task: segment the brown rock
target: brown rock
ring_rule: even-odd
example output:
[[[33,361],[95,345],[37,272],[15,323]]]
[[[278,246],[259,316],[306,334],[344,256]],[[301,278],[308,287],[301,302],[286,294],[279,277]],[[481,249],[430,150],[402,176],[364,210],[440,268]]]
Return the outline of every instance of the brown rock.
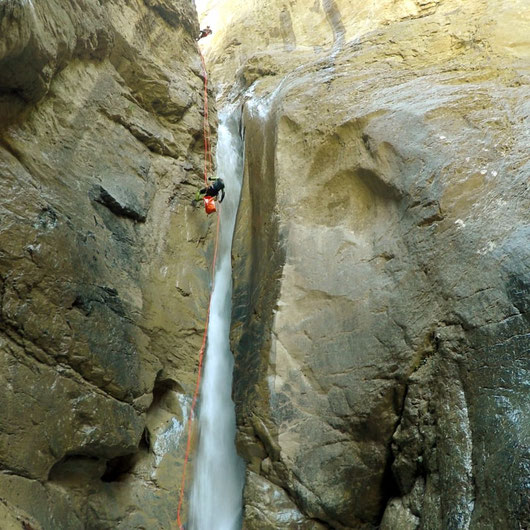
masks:
[[[285,492],[281,488],[265,479],[261,476],[252,472],[248,472],[246,478],[245,501],[245,522],[243,526],[244,530],[286,529],[307,530],[318,530],[326,528],[316,521],[308,521]]]
[[[209,288],[210,222],[189,204],[196,188],[202,183],[202,68],[194,39],[198,26],[193,1],[119,1],[29,2],[3,2],[0,8],[0,378],[2,384],[0,430],[0,497],[31,515],[39,524],[26,520],[31,527],[57,530],[83,528],[170,528],[176,516],[176,502],[184,445],[184,433]]]
[[[2,528],[6,530],[42,530],[42,527],[32,518],[28,514],[23,512],[3,499],[0,499],[0,515],[2,523]]]
[[[528,319],[528,141],[524,101],[528,100],[528,41],[513,17],[528,20],[528,8],[520,1],[508,7],[503,2],[447,2],[379,2],[372,12],[347,2],[298,3],[263,2],[259,5],[227,2],[211,9],[204,23],[235,13],[229,27],[214,32],[208,55],[222,84],[238,70],[238,83],[225,89],[228,98],[245,89],[246,179],[234,252],[236,285],[233,332],[236,361],[235,393],[240,431],[238,445],[251,470],[286,491],[307,519],[319,519],[333,528],[418,528],[517,528],[528,521],[528,408],[526,402]],[[259,493],[246,492],[246,507],[264,502]]]

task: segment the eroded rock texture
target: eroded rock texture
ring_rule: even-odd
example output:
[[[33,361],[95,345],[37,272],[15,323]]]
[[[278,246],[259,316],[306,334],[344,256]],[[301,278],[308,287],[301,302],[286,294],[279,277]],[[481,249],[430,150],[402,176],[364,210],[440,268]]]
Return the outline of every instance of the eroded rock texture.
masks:
[[[403,529],[526,528],[530,523],[529,321],[529,86],[528,3],[521,1],[456,1],[358,2],[317,0],[294,2],[236,2],[219,3],[210,10],[205,21],[230,20],[229,28],[213,37],[208,56],[222,84],[237,70],[237,85],[225,88],[229,96],[245,89],[246,179],[235,250],[236,280],[233,338],[237,363],[235,389],[240,434],[238,444],[248,463],[245,528],[366,528]]]
[[[0,508],[16,522],[48,530],[91,528],[170,528],[176,516],[183,425],[187,415],[208,292],[209,224],[202,212],[188,205],[196,185],[201,182],[202,136],[202,72],[194,38],[199,26],[192,0],[107,1],[83,0],[74,2],[6,0],[0,4],[0,380]]]

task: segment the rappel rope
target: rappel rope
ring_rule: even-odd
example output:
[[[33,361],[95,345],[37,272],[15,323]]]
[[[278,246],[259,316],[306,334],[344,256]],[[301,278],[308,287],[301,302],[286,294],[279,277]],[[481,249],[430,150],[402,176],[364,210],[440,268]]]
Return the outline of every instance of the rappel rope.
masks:
[[[205,184],[207,187],[208,175],[208,170],[211,174],[213,170],[210,136],[208,96],[208,77],[205,60],[199,48],[199,50],[203,70],[204,82],[204,109],[203,128],[204,134],[205,156],[205,163],[204,174]]]
[[[182,476],[177,514],[177,522],[179,530],[183,530],[181,517],[181,513],[186,483],[186,476],[187,466],[191,449],[191,438],[195,407],[197,402],[202,374],[203,363],[206,346],[210,314],[211,301],[215,282],[215,272],[219,238],[220,216],[218,212],[217,219],[214,253],[212,265],[212,283],[209,298],[204,331],[202,340],[202,344],[199,352],[198,371],[197,379],[188,419],[187,432],[187,440],[185,456],[183,466]],[[204,82],[204,113],[203,126],[205,157],[204,170],[204,176],[205,186],[208,187],[208,174],[213,168],[210,139],[210,131],[208,111],[208,77],[204,57],[198,47],[202,63]]]

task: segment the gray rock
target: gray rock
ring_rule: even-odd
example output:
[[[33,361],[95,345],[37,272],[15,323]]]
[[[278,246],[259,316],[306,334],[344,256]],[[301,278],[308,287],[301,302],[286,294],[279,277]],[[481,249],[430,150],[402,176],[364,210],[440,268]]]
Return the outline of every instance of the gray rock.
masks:
[[[27,521],[34,529],[55,530],[137,528],[169,528],[174,522],[185,444],[183,433],[189,409],[209,287],[207,267],[211,254],[211,229],[203,213],[187,206],[202,178],[203,153],[195,138],[203,128],[203,83],[195,40],[198,23],[192,1],[134,2],[83,0],[72,2],[1,1],[0,5],[0,381],[3,391],[0,395],[0,491],[2,524]],[[216,108],[210,109],[213,124]]]
[[[516,528],[528,526],[529,411],[528,406],[528,226],[529,218],[527,106],[527,43],[513,20],[521,6],[505,9],[501,2],[412,2],[406,7],[374,7],[373,31],[367,32],[348,2],[336,2],[346,34],[357,32],[356,38],[342,44],[333,29],[334,47],[309,59],[306,44],[323,32],[323,25],[299,24],[294,30],[299,48],[290,51],[275,45],[280,38],[268,22],[282,7],[271,1],[255,12],[258,40],[270,38],[270,46],[244,62],[253,42],[245,40],[233,54],[233,45],[209,50],[221,78],[234,74],[233,62],[242,61],[239,73],[243,89],[247,65],[252,88],[245,107],[246,179],[234,252],[236,282],[232,339],[236,358],[235,394],[239,428],[238,445],[251,470],[284,489],[307,519],[319,519],[333,528],[463,528]],[[301,3],[308,17],[320,16]],[[267,77],[259,78],[260,59]],[[248,493],[247,503],[258,502]],[[240,18],[255,20],[248,12]]]

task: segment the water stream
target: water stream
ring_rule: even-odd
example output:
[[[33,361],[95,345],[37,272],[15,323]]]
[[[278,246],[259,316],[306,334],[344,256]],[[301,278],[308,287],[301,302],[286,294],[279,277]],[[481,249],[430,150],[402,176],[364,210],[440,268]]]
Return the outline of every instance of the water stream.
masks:
[[[229,343],[229,334],[231,318],[232,291],[231,247],[240,194],[243,169],[242,153],[243,149],[239,130],[240,112],[227,111],[220,113],[217,150],[217,173],[225,182],[226,197],[219,209],[221,218],[219,247],[212,300],[204,374],[201,386],[199,420],[200,435],[198,449],[195,458],[194,480],[191,493],[190,528],[194,530],[236,530],[241,528],[242,492],[244,477],[244,466],[235,449],[235,435],[236,431],[234,403],[231,398],[232,386],[233,358]]]

